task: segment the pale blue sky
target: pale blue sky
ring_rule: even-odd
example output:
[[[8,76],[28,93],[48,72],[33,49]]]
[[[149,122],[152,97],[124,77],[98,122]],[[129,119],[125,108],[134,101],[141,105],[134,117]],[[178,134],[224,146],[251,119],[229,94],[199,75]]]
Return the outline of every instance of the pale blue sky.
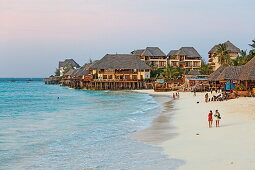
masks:
[[[212,1],[206,0],[95,0],[0,0],[0,77],[46,77],[54,72],[59,60],[63,60],[66,58],[72,58],[82,65],[90,59],[99,59],[107,53],[128,53],[135,49],[145,48],[147,46],[159,46],[166,54],[173,49],[178,49],[183,46],[194,46],[204,59],[207,60],[207,53],[213,45],[229,40],[242,49],[249,49],[248,43],[255,38],[255,0],[216,0]]]

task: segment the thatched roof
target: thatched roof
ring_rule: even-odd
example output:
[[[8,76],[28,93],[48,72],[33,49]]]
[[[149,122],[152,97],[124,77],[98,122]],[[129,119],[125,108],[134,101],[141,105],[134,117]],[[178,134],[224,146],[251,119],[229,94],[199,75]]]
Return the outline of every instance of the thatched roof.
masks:
[[[164,56],[165,57],[166,56],[164,52],[158,47],[147,47],[143,52],[141,55],[142,56],[149,56],[156,57],[160,57]]]
[[[194,47],[182,47],[178,50],[171,50],[168,54],[168,56],[172,56],[179,55],[185,56],[189,58],[201,58],[200,54],[198,53]]]
[[[171,50],[168,54],[167,56],[175,56],[177,54],[178,50]]]
[[[239,80],[255,80],[255,58],[254,56],[251,60],[244,65],[240,75]]]
[[[59,64],[59,68],[62,67],[66,67],[64,66],[71,65],[73,67],[79,68],[81,66],[72,59],[67,59],[64,61],[60,61]]]
[[[197,70],[190,70],[188,73],[188,75],[201,75],[201,73]]]
[[[224,66],[220,66],[219,68],[208,76],[208,80],[211,81],[217,81],[217,78],[222,72],[225,68]]]
[[[141,56],[145,49],[137,49],[139,50],[135,50],[131,52],[132,53],[130,54],[137,55]]]
[[[235,52],[240,53],[240,49],[233,44],[229,41],[228,41],[224,43],[226,45],[227,51],[231,52]],[[217,45],[216,45],[207,53],[210,54],[215,53],[217,50]]]
[[[86,65],[78,69],[77,73],[76,71],[75,74],[73,76],[79,77],[80,76],[88,76],[91,68],[97,61],[94,61],[94,62],[86,64]]]
[[[70,69],[69,71],[64,74],[64,76],[70,76],[74,71],[74,69]]]
[[[141,69],[139,70],[152,69],[147,65],[146,65],[144,61],[141,61],[138,55],[126,54],[106,54],[102,59],[97,62],[92,66],[90,67],[93,69]]]
[[[75,69],[70,76],[72,77],[76,76],[75,75],[79,70],[80,69]]]
[[[227,66],[229,67],[225,67],[225,68],[216,79],[217,81],[224,80],[238,80],[243,66]]]

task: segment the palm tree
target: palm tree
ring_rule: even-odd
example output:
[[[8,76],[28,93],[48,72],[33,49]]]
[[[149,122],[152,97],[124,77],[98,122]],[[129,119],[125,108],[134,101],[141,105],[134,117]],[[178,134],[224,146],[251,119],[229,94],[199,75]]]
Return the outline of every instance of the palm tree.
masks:
[[[241,56],[239,56],[235,59],[232,60],[232,64],[233,66],[237,66],[244,65],[247,61],[246,62],[247,58],[247,50],[241,50],[240,55]]]
[[[228,52],[226,44],[218,44],[217,47],[217,49],[214,55],[212,56],[217,57],[218,57],[218,60],[221,65],[229,66],[231,63],[231,58],[229,54],[229,50]]]
[[[167,64],[167,66],[163,73],[161,74],[167,79],[172,79],[170,78],[175,79],[176,79],[182,75],[183,73],[183,69],[179,67],[174,67],[169,64]]]
[[[254,49],[255,49],[255,38],[253,41],[252,39],[252,44],[248,44]]]
[[[212,71],[212,67],[210,65],[206,64],[204,60],[203,61],[202,59],[201,66],[200,70],[199,70],[201,74],[206,75],[212,74],[211,73]]]
[[[55,76],[60,76],[60,69],[56,69],[55,74]]]

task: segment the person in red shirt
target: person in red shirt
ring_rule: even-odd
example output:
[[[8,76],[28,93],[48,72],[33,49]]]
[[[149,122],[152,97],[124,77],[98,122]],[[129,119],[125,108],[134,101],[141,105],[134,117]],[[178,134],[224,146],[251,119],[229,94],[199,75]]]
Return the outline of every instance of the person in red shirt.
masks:
[[[208,115],[208,119],[209,127],[210,129],[212,127],[213,119],[213,114],[211,109]]]

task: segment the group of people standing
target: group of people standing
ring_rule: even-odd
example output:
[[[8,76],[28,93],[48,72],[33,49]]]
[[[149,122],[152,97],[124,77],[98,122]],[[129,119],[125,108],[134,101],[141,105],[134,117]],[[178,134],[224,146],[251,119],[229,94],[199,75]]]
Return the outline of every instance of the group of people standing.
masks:
[[[216,101],[221,101],[228,100],[229,97],[227,93],[225,92],[223,93],[221,93],[217,95],[214,95],[211,97],[210,98],[208,93],[205,94],[205,102]]]
[[[216,127],[219,127],[219,123],[221,118],[221,116],[218,110],[216,110],[214,116],[215,121],[216,123]],[[213,119],[213,113],[211,109],[208,115],[208,119],[209,127],[210,129],[212,127]]]

